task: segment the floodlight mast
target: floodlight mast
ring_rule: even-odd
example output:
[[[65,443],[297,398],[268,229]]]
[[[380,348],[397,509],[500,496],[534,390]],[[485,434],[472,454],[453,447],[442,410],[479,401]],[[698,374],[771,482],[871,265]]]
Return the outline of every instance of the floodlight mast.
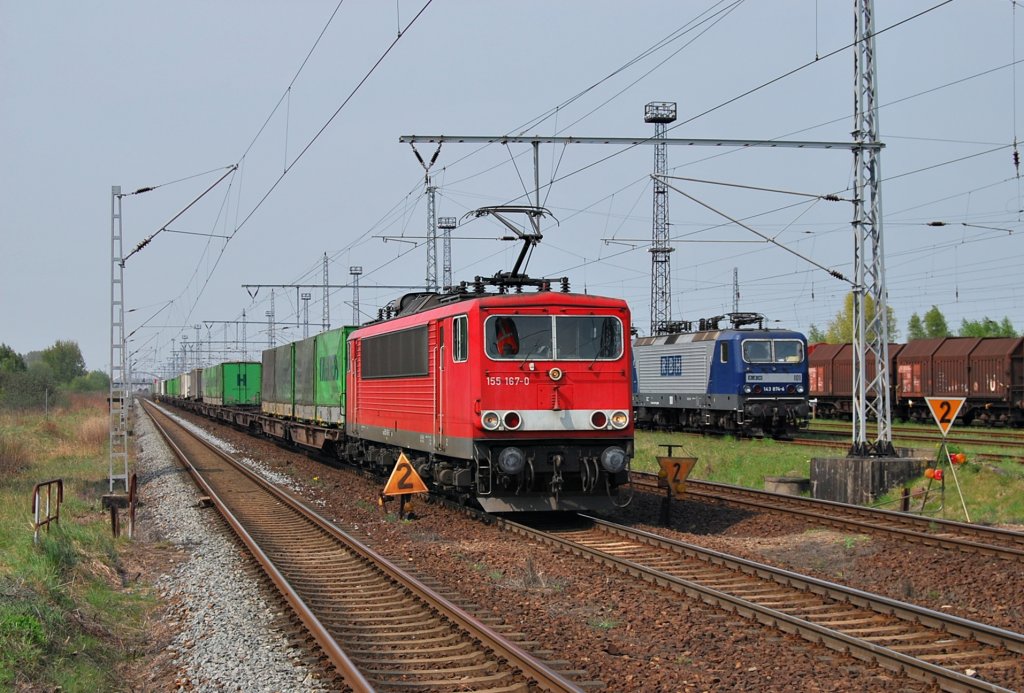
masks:
[[[303,339],[308,338],[309,334],[309,317],[308,304],[312,294],[308,292],[304,292],[301,294],[301,298],[303,305]]]
[[[264,312],[268,322],[268,329],[267,333],[268,337],[268,348],[274,348],[276,344],[275,325],[275,294],[272,288],[270,299],[270,309]]]
[[[353,325],[360,325],[359,287],[359,278],[363,271],[362,266],[350,266],[349,270],[352,277],[352,285],[353,297],[352,301],[353,313]]]
[[[328,292],[329,279],[329,273],[328,269],[329,261],[326,251],[323,256],[322,267],[322,287],[323,295],[322,304],[322,331],[326,333],[330,328],[329,291]]]
[[[443,240],[442,287],[444,291],[449,291],[452,287],[451,231],[457,227],[457,217],[446,216],[438,218],[438,227],[443,233]]]
[[[676,102],[650,102],[645,107],[644,121],[655,125],[652,242],[650,250],[652,261],[651,277],[650,326],[652,334],[665,334],[671,321],[671,289],[670,254],[673,250],[669,235],[669,216],[667,190],[664,177],[667,173],[667,146],[665,142],[666,125],[676,120]]]

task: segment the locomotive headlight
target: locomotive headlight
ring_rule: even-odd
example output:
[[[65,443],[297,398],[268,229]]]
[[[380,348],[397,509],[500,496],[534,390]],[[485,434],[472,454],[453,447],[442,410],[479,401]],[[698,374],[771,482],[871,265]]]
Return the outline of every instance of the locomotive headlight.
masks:
[[[627,426],[629,421],[629,417],[626,411],[615,411],[611,416],[611,423],[613,428],[621,430]]]
[[[744,394],[750,394],[752,390],[751,386],[749,385],[744,385],[742,389]]]
[[[621,472],[626,467],[627,457],[625,452],[622,448],[615,446],[604,449],[601,455],[601,464],[606,471],[611,474],[615,474]]]
[[[796,391],[798,394],[802,394],[806,391],[803,385],[797,385],[796,387]]]
[[[504,425],[507,430],[515,430],[519,428],[522,422],[521,416],[516,411],[510,411],[505,413],[503,420]]]
[[[491,411],[483,412],[481,419],[483,427],[487,430],[492,431],[497,429],[500,423],[500,418],[497,412]]]
[[[604,429],[608,422],[608,417],[603,411],[594,411],[591,416],[591,424],[594,429]]]
[[[563,371],[557,367],[552,367],[548,372],[549,377],[554,381],[560,381],[563,375]]]
[[[525,466],[525,455],[521,449],[514,447],[503,448],[498,457],[498,467],[503,473],[514,476],[520,474],[523,470]]]

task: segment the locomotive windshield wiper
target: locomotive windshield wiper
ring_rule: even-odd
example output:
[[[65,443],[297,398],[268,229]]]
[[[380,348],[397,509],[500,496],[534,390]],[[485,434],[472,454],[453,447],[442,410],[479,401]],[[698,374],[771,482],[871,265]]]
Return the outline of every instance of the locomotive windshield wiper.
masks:
[[[536,355],[541,355],[542,350],[544,350],[549,345],[538,344],[527,353],[523,358],[520,365],[520,370],[524,370],[527,363]]]

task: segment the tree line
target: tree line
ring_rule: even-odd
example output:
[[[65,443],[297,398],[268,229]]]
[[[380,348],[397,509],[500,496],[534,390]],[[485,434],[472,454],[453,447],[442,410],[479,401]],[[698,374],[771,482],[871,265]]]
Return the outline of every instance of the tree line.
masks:
[[[913,313],[907,323],[907,341],[927,338],[964,337],[1015,337],[1020,336],[1007,316],[998,322],[986,316],[977,320],[963,319],[958,330],[952,330],[942,311],[934,304],[923,316]],[[824,330],[812,324],[807,336],[809,343],[852,343],[853,331],[853,319],[854,297],[851,293],[846,296],[843,307],[829,323]],[[890,342],[900,342],[900,333],[892,307],[887,307],[887,326]],[[865,314],[872,319],[876,314],[875,304],[871,296],[865,296]]]
[[[109,390],[109,376],[100,370],[87,371],[78,343],[70,340],[57,340],[53,345],[40,351],[33,351],[22,355],[6,344],[0,342],[0,407],[7,408],[41,407],[47,402],[57,403],[69,392],[100,392]]]

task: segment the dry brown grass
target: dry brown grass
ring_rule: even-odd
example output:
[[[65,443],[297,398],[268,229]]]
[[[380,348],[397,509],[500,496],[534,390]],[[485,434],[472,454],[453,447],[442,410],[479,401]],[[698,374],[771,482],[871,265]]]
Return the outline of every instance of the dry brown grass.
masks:
[[[83,420],[79,425],[77,430],[73,435],[72,440],[81,446],[88,449],[90,453],[97,450],[101,452],[109,440],[109,425],[106,416],[92,416]]]
[[[92,416],[83,420],[78,429],[74,438],[78,441],[85,445],[98,446],[104,445],[108,442],[109,434],[109,425],[106,416]]]
[[[73,392],[67,394],[67,405],[66,409],[70,413],[82,412],[92,410],[98,410],[106,409],[108,393],[106,391],[97,393],[89,393]]]
[[[54,419],[44,419],[38,424],[37,431],[45,437],[55,439],[59,439],[62,435],[59,427]]]
[[[28,445],[9,432],[0,431],[0,474],[7,475],[13,475],[27,468],[30,458]]]
[[[95,415],[83,419],[68,436],[60,439],[52,450],[53,457],[80,457],[101,454],[109,440],[109,427],[106,417],[101,415]]]

